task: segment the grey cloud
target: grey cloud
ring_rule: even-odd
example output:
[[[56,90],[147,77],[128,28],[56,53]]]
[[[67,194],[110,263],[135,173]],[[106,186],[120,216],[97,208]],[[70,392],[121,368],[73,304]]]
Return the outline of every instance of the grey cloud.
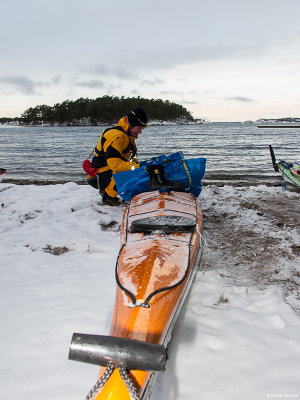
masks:
[[[199,44],[189,45],[179,45],[175,48],[170,46],[169,48],[164,47],[163,50],[151,49],[150,48],[146,54],[141,55],[140,59],[142,60],[138,67],[136,65],[132,67],[142,70],[157,68],[165,69],[179,66],[183,66],[191,63],[206,62],[215,62],[223,60],[232,60],[252,58],[267,54],[268,48],[263,44],[251,44],[237,43],[230,45],[203,45]],[[128,58],[133,60],[133,54]]]
[[[113,68],[110,72],[111,74],[116,76],[117,77],[121,79],[136,79],[137,77],[136,73],[132,70],[124,69],[126,68],[122,68],[116,67],[118,68]]]
[[[36,94],[36,89],[40,87],[47,86],[49,86],[49,83],[44,81],[36,81],[22,75],[17,75],[15,76],[9,76],[0,78],[0,82],[3,84],[8,86],[22,93],[27,95]]]
[[[104,65],[104,64],[99,63],[85,64],[81,64],[81,63],[76,65],[77,69],[81,72],[97,75],[104,75],[108,74],[108,70]]]
[[[176,46],[148,48],[144,52],[140,54],[138,64],[136,61],[136,49],[127,48],[126,58],[125,55],[123,61],[120,65],[120,55],[117,56],[113,54],[110,55],[110,64],[97,62],[86,64],[77,64],[77,68],[80,73],[91,75],[97,77],[108,76],[122,80],[137,80],[143,73],[152,74],[155,69],[166,69],[201,62],[216,62],[224,60],[232,60],[253,58],[262,54],[266,55],[268,51],[266,44],[240,43],[237,42],[230,45],[224,44],[217,45],[199,44],[197,43],[188,45],[182,44],[176,44]],[[147,85],[152,86],[160,84],[165,82],[156,78],[152,78],[143,79],[141,83]]]
[[[182,93],[178,91],[172,90],[163,90],[165,91],[161,91],[160,94],[163,95],[182,95]]]
[[[121,67],[109,66],[102,63],[96,63],[98,62],[89,64],[85,65],[81,64],[76,65],[80,72],[81,72],[98,76],[109,75],[122,79],[136,79],[137,77],[135,73],[131,70],[127,68]]]
[[[256,102],[253,99],[245,97],[239,96],[236,96],[232,97],[228,97],[227,100],[242,102]]]
[[[107,90],[109,93],[114,90],[117,89],[119,89],[123,86],[119,84],[109,83],[107,86]]]
[[[190,105],[197,104],[199,103],[196,101],[192,101],[182,100],[181,103],[184,104]]]
[[[57,84],[61,82],[61,77],[62,76],[58,75],[54,77],[53,77],[51,81],[53,84]]]
[[[93,79],[94,80],[87,81],[83,81],[77,82],[78,87],[79,86],[98,89],[100,88],[104,88],[105,86],[105,85],[101,80]]]
[[[130,91],[132,92],[131,93],[136,96],[141,94],[140,93],[138,90],[134,89]]]
[[[164,83],[164,80],[163,80],[159,78],[155,78],[151,79],[146,79],[142,81],[141,80],[141,85],[147,85],[152,86],[159,85]]]

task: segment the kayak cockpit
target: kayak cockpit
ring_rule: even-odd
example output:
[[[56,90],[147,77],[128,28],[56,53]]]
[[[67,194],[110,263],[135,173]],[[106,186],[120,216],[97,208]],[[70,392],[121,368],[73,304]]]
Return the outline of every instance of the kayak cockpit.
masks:
[[[135,220],[131,223],[130,230],[131,233],[143,233],[148,234],[154,231],[161,231],[166,234],[178,232],[181,233],[193,232],[196,228],[196,222],[190,218],[185,217],[181,216],[171,215],[163,215],[161,216],[156,216],[143,218]]]

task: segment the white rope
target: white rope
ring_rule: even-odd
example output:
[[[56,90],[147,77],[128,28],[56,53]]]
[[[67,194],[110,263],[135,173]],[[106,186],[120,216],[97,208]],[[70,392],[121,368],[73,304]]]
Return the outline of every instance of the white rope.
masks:
[[[96,383],[87,395],[85,400],[94,400],[95,398],[100,392],[105,384],[113,373],[115,369],[113,362],[109,361],[107,365],[106,369],[104,373],[101,377]],[[130,395],[131,400],[140,400],[137,389],[132,379],[130,377],[126,365],[122,363],[118,367],[120,375],[126,386]]]
[[[121,363],[118,368],[119,368],[119,371],[120,375],[124,382],[128,390],[131,397],[131,400],[140,400],[140,398],[138,394],[137,389],[133,381],[130,377],[128,373],[128,371],[125,364]]]
[[[96,395],[101,391],[103,387],[110,377],[114,371],[114,366],[113,362],[109,361],[107,365],[106,369],[104,373],[101,377],[96,383],[90,391],[86,397],[86,400],[91,400],[95,399]]]

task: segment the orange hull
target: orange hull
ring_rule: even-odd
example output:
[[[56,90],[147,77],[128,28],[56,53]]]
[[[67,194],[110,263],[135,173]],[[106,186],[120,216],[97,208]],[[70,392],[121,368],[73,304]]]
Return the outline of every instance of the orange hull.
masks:
[[[117,286],[115,304],[109,336],[131,339],[167,346],[170,339],[173,326],[198,268],[201,252],[202,215],[199,204],[192,194],[181,192],[162,193],[155,191],[140,194],[134,197],[128,205],[125,211],[121,231],[121,247],[116,266],[116,276]],[[130,395],[119,373],[118,367],[95,398],[97,400],[131,400]],[[141,399],[149,399],[156,373],[137,370],[131,370],[129,374],[135,385]],[[105,368],[101,368],[99,378],[103,375]],[[186,223],[186,227],[182,229],[181,223]],[[155,220],[154,227],[150,225]]]

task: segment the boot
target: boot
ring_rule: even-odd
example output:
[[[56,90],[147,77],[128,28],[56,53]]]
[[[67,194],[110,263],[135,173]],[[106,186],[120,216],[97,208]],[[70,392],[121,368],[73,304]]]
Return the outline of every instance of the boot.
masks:
[[[116,197],[114,197],[114,198],[110,196],[105,193],[106,194],[102,195],[102,201],[103,205],[114,206],[119,206],[121,203],[120,199]]]

